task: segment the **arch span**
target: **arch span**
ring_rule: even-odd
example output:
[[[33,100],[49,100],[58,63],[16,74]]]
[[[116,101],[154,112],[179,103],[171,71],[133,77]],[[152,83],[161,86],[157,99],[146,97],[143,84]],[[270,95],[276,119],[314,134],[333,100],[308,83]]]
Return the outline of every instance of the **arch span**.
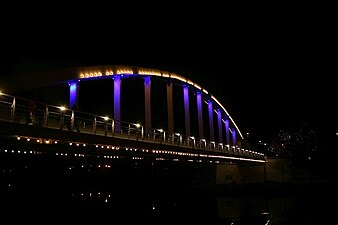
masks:
[[[232,132],[233,130],[237,131],[241,139],[244,139],[242,133],[234,120],[226,109],[217,98],[210,93],[204,88],[195,82],[181,75],[171,72],[155,69],[131,66],[117,65],[109,65],[107,66],[81,67],[35,72],[8,77],[1,77],[1,89],[8,93],[31,89],[59,83],[67,82],[70,86],[70,92],[76,93],[76,82],[81,80],[100,79],[119,77],[120,78],[126,78],[135,76],[144,77],[156,77],[162,79],[168,79],[172,81],[177,82],[185,86],[193,88],[197,92],[202,93],[203,95],[208,97],[209,104],[216,104],[217,112],[221,109],[227,119],[228,118],[235,129],[230,129],[225,119],[221,117],[217,119],[220,120],[224,123],[226,129],[224,130]],[[70,101],[76,102],[76,96],[70,96]]]

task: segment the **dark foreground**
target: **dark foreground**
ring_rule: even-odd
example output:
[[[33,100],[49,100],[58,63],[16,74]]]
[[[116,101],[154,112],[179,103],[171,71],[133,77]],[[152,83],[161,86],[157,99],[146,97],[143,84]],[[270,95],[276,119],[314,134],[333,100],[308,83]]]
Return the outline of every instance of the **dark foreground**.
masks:
[[[1,218],[9,223],[24,222],[32,222],[44,224],[86,223],[131,224],[222,224],[230,225],[243,224],[253,225],[258,224],[328,224],[336,224],[337,183],[327,183],[321,182],[297,184],[232,184],[221,186],[215,184],[214,164],[205,164],[182,162],[128,159],[110,159],[91,157],[74,156],[70,157],[50,154],[32,154],[21,152],[6,152],[0,148],[0,192]]]

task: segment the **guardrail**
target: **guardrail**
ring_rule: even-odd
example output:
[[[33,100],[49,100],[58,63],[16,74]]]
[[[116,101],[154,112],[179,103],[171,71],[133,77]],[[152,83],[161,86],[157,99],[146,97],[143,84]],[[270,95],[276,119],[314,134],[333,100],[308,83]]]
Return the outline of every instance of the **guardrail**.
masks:
[[[0,120],[9,121],[20,124],[25,124],[28,126],[35,126],[62,130],[66,130],[70,132],[78,132],[116,138],[128,139],[145,142],[157,143],[176,146],[193,148],[239,155],[256,158],[263,158],[264,154],[244,149],[236,146],[225,145],[222,143],[217,143],[203,139],[197,141],[193,136],[187,137],[179,133],[169,134],[166,130],[155,128],[146,128],[140,124],[115,120],[112,118],[80,111],[75,109],[70,109],[63,106],[57,106],[6,94],[0,92]]]

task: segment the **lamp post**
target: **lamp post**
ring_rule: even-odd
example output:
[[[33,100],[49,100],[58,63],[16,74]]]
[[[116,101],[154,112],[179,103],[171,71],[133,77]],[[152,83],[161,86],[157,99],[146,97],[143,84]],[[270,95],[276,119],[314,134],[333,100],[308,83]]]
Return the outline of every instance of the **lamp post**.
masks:
[[[163,129],[154,129],[153,137],[153,141],[156,142],[156,131],[159,131],[160,133],[160,138],[159,136],[160,142],[161,143],[162,143],[162,139],[165,139],[165,133]]]
[[[227,153],[230,153],[230,145],[226,144],[228,145],[225,145]]]
[[[215,150],[215,141],[210,141],[210,143],[212,147],[213,150]]]
[[[157,129],[161,134],[160,139],[160,143],[162,143],[163,133],[164,133],[163,129]]]
[[[206,145],[206,139],[200,139],[200,144],[201,146],[203,142],[203,148],[205,151]]]
[[[105,136],[107,136],[108,124],[109,117],[105,116],[104,118],[103,116],[104,121],[105,129],[104,127],[105,131]]]
[[[139,132],[139,128],[141,127],[141,137],[143,141],[143,126],[141,126],[142,125],[138,123],[136,124],[135,125],[137,129],[137,132],[136,139],[138,142]]]
[[[59,127],[61,131],[63,129],[64,125],[64,111],[67,109],[63,106],[59,106],[61,107],[57,107],[59,108],[61,112],[60,113],[60,127]]]
[[[195,137],[193,136],[189,136],[190,140],[191,138],[193,142],[193,147],[195,147]],[[189,144],[188,143],[188,145],[189,145]]]
[[[182,137],[180,133],[175,133],[176,136],[178,136],[178,145],[182,145]]]
[[[218,145],[220,148],[222,153],[223,151],[223,143],[219,143]]]

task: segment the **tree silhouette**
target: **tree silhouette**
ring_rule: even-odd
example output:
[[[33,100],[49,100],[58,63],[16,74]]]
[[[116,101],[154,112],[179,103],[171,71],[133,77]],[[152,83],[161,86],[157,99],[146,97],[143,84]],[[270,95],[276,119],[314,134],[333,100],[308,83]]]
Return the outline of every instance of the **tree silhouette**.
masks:
[[[277,135],[272,141],[271,145],[268,148],[268,152],[276,156],[284,158],[289,159],[294,163],[301,165],[312,159],[313,154],[318,148],[318,140],[316,132],[315,132],[308,123],[301,122],[288,129],[281,129]]]

